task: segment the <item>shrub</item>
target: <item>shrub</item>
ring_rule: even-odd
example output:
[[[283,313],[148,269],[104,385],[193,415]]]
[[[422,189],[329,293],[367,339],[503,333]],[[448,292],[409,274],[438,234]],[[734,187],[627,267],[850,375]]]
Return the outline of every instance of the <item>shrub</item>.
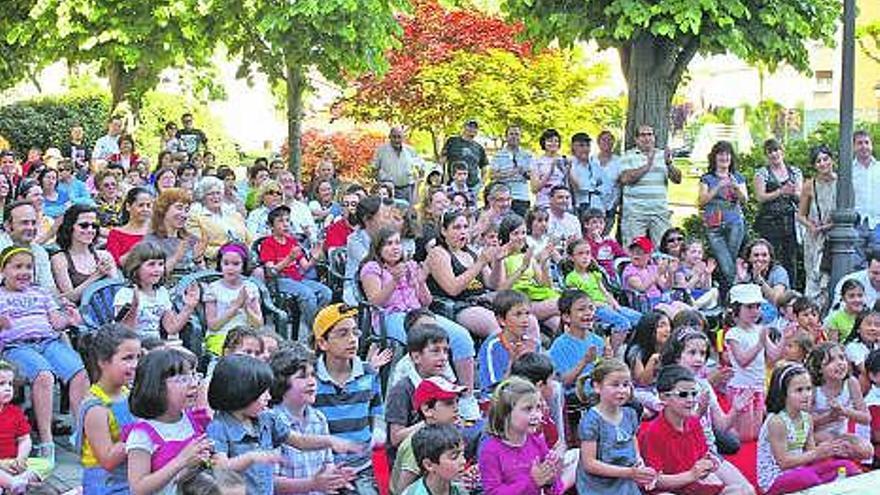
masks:
[[[13,103],[0,108],[0,134],[9,142],[10,148],[23,155],[31,147],[35,146],[45,149],[51,146],[60,147],[68,142],[70,127],[77,123],[83,126],[87,142],[92,142],[104,133],[110,106],[109,95],[102,93],[72,93],[58,96],[42,97]]]

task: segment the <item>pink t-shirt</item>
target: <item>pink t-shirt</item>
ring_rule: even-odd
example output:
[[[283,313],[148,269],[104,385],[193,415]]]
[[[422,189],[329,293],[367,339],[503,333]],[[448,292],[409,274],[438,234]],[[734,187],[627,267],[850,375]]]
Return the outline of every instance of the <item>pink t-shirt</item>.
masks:
[[[616,275],[614,265],[614,260],[619,257],[623,257],[628,256],[626,252],[617,241],[611,238],[606,238],[599,241],[589,239],[588,242],[591,247],[592,255],[597,262],[609,276],[616,280]]]
[[[392,294],[382,307],[390,312],[404,312],[421,307],[416,290],[416,281],[412,279],[412,275],[416,272],[416,261],[408,261],[408,273],[399,280]],[[360,273],[362,278],[365,275],[379,276],[383,286],[389,285],[393,283],[393,278],[391,272],[382,268],[376,261],[370,261],[363,266]]]
[[[623,279],[623,287],[626,289],[631,289],[629,282],[630,278],[635,277],[645,285],[650,281],[655,280],[658,272],[658,267],[654,264],[649,264],[643,268],[639,268],[631,264],[625,267],[622,275]],[[662,291],[654,281],[647,289],[644,293],[650,298],[657,298],[662,296]]]

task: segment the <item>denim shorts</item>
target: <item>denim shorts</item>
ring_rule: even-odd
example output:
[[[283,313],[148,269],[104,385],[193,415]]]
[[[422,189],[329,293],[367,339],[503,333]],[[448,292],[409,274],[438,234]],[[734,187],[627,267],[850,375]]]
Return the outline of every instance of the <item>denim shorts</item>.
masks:
[[[80,356],[70,345],[58,338],[52,338],[35,342],[23,343],[11,343],[6,345],[3,351],[3,357],[17,365],[21,374],[28,378],[28,382],[33,381],[38,374],[44,371],[49,371],[67,384],[77,373],[85,368]]]

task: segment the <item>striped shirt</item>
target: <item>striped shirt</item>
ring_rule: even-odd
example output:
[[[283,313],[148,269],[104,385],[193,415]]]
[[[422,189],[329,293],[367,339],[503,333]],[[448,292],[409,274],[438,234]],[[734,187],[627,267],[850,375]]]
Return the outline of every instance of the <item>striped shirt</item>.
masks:
[[[377,373],[358,358],[353,359],[351,373],[344,384],[337,384],[330,375],[323,356],[318,359],[316,367],[317,385],[315,407],[326,416],[330,434],[363,445],[365,450],[357,454],[336,454],[335,463],[348,465],[357,469],[367,467],[371,459],[372,420],[382,417],[384,413],[380,383]]]
[[[30,286],[22,291],[10,291],[5,288],[0,288],[0,316],[6,317],[11,324],[10,328],[0,332],[0,346],[27,340],[54,338],[58,335],[50,324],[49,313],[55,306],[49,293],[46,289],[38,286]]]
[[[633,184],[623,186],[623,208],[626,213],[646,215],[655,215],[664,213],[668,211],[667,193],[667,175],[668,171],[666,165],[664,151],[660,149],[654,149],[653,164],[646,174]],[[646,162],[647,156],[637,149],[632,149],[621,158],[620,172],[641,168]]]
[[[333,464],[333,454],[330,449],[308,450],[300,450],[288,445],[281,445],[281,452],[286,462],[277,464],[275,475],[295,479],[307,479],[315,477],[319,471],[329,464]],[[291,430],[302,435],[329,435],[329,431],[327,419],[321,412],[310,406],[305,407],[303,419],[295,417],[289,409],[281,403],[271,409],[278,419],[290,426]],[[312,495],[318,495],[323,492],[316,491],[306,492]]]

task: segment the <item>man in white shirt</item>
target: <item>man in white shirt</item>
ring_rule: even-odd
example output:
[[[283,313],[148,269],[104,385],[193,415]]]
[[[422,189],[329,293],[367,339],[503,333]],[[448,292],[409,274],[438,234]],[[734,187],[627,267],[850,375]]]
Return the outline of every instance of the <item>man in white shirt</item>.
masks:
[[[602,171],[604,175],[604,181],[602,187],[603,208],[606,213],[606,225],[604,234],[608,234],[615,223],[620,203],[621,189],[618,181],[621,171],[620,156],[613,153],[615,142],[615,136],[608,130],[602,130],[596,139],[599,150],[597,154],[590,156],[591,165]]]
[[[510,191],[512,200],[511,209],[524,218],[530,206],[529,185],[528,176],[532,161],[532,154],[520,147],[522,132],[518,125],[509,125],[506,132],[506,145],[497,152],[490,163],[491,181],[506,184]]]
[[[553,187],[550,194],[549,213],[548,229],[547,233],[551,239],[551,243],[554,239],[568,240],[582,236],[580,223],[577,217],[569,212],[571,205],[571,194],[569,190],[566,186],[559,185]]]
[[[122,129],[122,119],[117,116],[112,116],[108,121],[108,130],[107,135],[103,136],[96,141],[92,155],[93,159],[107,160],[111,155],[119,153],[118,139]]]
[[[420,158],[413,148],[403,143],[404,137],[403,129],[399,127],[392,127],[389,133],[389,142],[381,145],[376,149],[372,163],[378,172],[378,178],[380,182],[391,182],[394,186],[394,198],[404,200],[413,204],[417,201],[414,196],[417,173],[421,165]]]
[[[5,232],[0,232],[0,250],[13,245],[28,247],[34,256],[35,283],[44,288],[54,295],[57,295],[57,288],[51,270],[51,266],[48,254],[44,247],[33,242],[37,234],[37,217],[35,207],[28,201],[16,201],[7,205],[4,212],[4,224]]]
[[[880,193],[880,163],[873,155],[873,149],[870,135],[865,130],[857,130],[853,136],[854,156],[852,170],[852,177],[854,196],[854,208],[859,217],[856,226],[862,242],[856,245],[857,261],[856,267],[865,267],[867,251],[880,248]]]

